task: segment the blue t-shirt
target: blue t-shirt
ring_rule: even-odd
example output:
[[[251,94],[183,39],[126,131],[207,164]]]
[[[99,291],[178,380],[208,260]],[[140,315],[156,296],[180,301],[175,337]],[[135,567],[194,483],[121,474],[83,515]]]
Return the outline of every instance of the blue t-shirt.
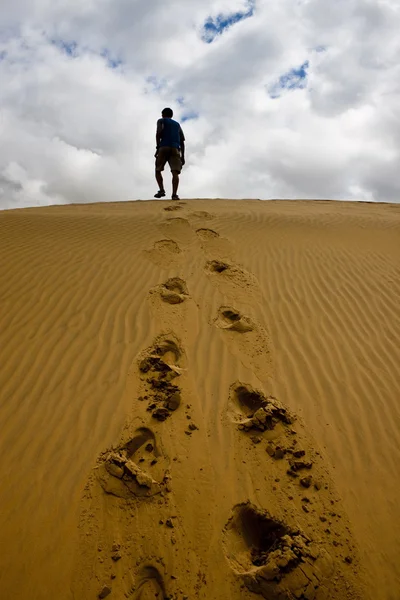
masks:
[[[161,138],[160,147],[172,147],[180,149],[181,143],[181,139],[184,139],[183,133],[181,127],[179,123],[170,118],[161,118],[158,122],[158,126],[161,130]]]

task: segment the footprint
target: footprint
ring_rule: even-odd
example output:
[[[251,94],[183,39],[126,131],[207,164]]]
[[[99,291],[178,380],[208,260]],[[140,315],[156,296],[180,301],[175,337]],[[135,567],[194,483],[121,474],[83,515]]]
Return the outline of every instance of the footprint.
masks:
[[[230,268],[230,265],[226,263],[221,261],[213,260],[214,261],[209,261],[206,265],[206,271],[210,272],[211,273],[218,273],[218,274],[222,273],[226,271]]]
[[[255,328],[255,326],[249,318],[244,316],[238,311],[229,307],[221,307],[218,316],[216,320],[216,326],[220,328],[241,333],[252,332]]]
[[[205,241],[214,240],[220,238],[219,234],[213,230],[205,228],[201,228],[196,230],[196,233],[201,240]]]
[[[209,213],[206,211],[196,211],[190,214],[190,216],[196,218],[209,220],[213,219],[215,215],[213,215]]]
[[[168,484],[167,466],[166,459],[158,447],[154,433],[149,428],[138,428],[131,440],[117,448],[105,453],[100,457],[98,475],[100,483],[106,493],[119,497],[129,499],[132,495],[140,497],[150,497],[160,493]]]
[[[239,429],[245,431],[255,430],[260,431],[273,431],[278,424],[289,425],[293,423],[295,419],[283,406],[275,397],[271,396],[266,397],[262,392],[254,389],[250,386],[239,383],[235,383],[231,388],[230,395],[230,416],[232,421],[238,424]]]
[[[167,239],[161,240],[160,240],[156,242],[155,241],[154,248],[155,249],[162,252],[166,252],[172,254],[178,254],[182,252],[177,244],[177,243],[172,240]]]
[[[135,436],[122,448],[126,451],[127,458],[137,461],[137,455],[140,450],[144,448],[147,453],[151,453],[154,457],[158,457],[161,454],[157,448],[156,444],[155,435],[150,429],[144,427],[138,429]]]
[[[203,252],[210,258],[215,257],[226,258],[233,255],[234,248],[229,240],[220,236],[220,234],[213,230],[208,228],[200,228],[195,231],[197,236],[200,241]]]
[[[134,600],[165,600],[167,597],[165,589],[164,581],[157,568],[150,566],[144,566],[141,570],[138,576],[138,583],[134,597]]]
[[[179,277],[172,277],[163,283],[154,287],[149,290],[148,299],[153,319],[153,321],[157,322],[163,331],[175,331],[186,344],[190,344],[196,338],[199,326],[199,320],[198,307],[194,300],[189,294],[188,288],[185,280]]]
[[[175,369],[178,372],[180,372],[177,366],[183,355],[183,352],[177,339],[174,339],[172,335],[162,335],[157,337],[152,347],[147,351],[147,355],[150,357],[154,355],[159,358],[170,367]]]
[[[163,240],[156,241],[152,249],[144,251],[145,257],[158,266],[165,268],[168,268],[172,266],[177,265],[182,261],[183,257],[182,251],[176,242],[170,239],[161,239]]]
[[[233,571],[242,577],[244,583],[251,592],[258,594],[269,600],[289,600],[295,598],[306,600],[312,600],[316,598],[329,598],[325,585],[334,572],[333,561],[326,551],[321,548],[297,528],[293,528],[283,521],[275,518],[266,511],[258,508],[249,502],[235,505],[232,514],[223,531],[223,541],[226,557]]]
[[[222,306],[218,311],[217,316],[214,321],[215,326],[222,331],[225,338],[227,338],[229,350],[236,355],[245,367],[252,369],[261,381],[271,380],[273,373],[273,366],[269,335],[264,328],[242,313],[238,310],[230,306]]]
[[[177,277],[168,279],[164,284],[162,284],[151,290],[151,294],[157,293],[161,298],[164,302],[171,304],[179,304],[185,301],[189,296],[187,286],[185,281]]]
[[[139,359],[138,366],[144,389],[143,396],[139,396],[139,400],[147,401],[147,411],[151,412],[153,418],[159,421],[164,421],[181,406],[181,392],[179,386],[174,382],[181,374],[183,370],[180,366],[182,356],[182,352],[177,342],[171,336],[160,336],[153,346]]]
[[[257,280],[254,276],[243,269],[226,261],[215,259],[207,262],[205,266],[205,273],[213,277],[213,281],[218,285],[225,295],[230,294],[233,298],[237,299],[241,297],[244,302],[248,301],[249,296],[259,301],[263,297]]]
[[[194,238],[194,233],[192,229],[188,220],[184,218],[180,217],[170,217],[163,222],[160,226],[161,230],[169,237],[172,237],[182,244],[187,244],[192,242]]]
[[[182,206],[180,205],[171,205],[166,207],[162,210],[167,211],[174,211],[181,210],[182,208]]]

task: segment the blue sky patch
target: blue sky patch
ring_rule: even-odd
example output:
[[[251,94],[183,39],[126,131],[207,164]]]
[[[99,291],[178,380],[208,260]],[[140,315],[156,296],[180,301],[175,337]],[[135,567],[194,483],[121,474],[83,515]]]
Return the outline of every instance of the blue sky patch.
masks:
[[[106,60],[108,68],[114,69],[118,68],[122,63],[123,61],[120,59],[113,56],[112,55],[109,49],[105,48],[101,53],[101,56]]]
[[[304,89],[307,85],[307,70],[309,66],[309,62],[307,59],[300,67],[294,68],[289,71],[281,76],[278,81],[269,88],[269,93],[270,97],[275,99],[280,97],[283,90],[287,90]]]
[[[244,11],[233,13],[228,15],[220,14],[215,17],[210,17],[206,20],[204,26],[203,24],[202,40],[207,43],[211,43],[226,30],[235,24],[241,21],[253,16],[255,8],[255,0],[247,0],[248,8]]]
[[[149,84],[149,89],[146,90],[152,92],[157,92],[163,90],[166,86],[166,82],[164,79],[160,79],[156,76],[155,75],[151,75],[146,78],[146,83]]]
[[[80,52],[85,51],[89,51],[88,47],[79,47],[75,41],[68,41],[60,39],[50,39],[51,43],[56,46],[59,50],[68,56],[72,58],[76,58]],[[100,52],[100,56],[106,61],[107,66],[111,69],[116,69],[121,65],[123,61],[119,58],[113,55],[111,51],[107,48],[105,48]]]
[[[199,114],[197,112],[193,111],[188,111],[184,113],[183,114],[180,120],[182,121],[180,122],[185,122],[190,120],[194,120],[199,118]]]
[[[186,106],[186,102],[184,96],[180,96],[175,99],[175,101],[179,106],[181,110],[180,109],[181,116],[179,120],[183,122],[196,119],[199,118],[199,113],[196,111]]]
[[[77,50],[78,46],[76,42],[74,41],[69,41],[58,39],[52,39],[51,42],[54,45],[61,51],[69,56],[74,57],[78,56],[77,55]]]

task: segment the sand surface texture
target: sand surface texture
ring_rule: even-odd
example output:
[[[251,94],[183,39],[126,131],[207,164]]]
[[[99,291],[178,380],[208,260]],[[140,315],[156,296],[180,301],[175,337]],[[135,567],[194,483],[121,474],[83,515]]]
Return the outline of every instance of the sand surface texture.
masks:
[[[0,482],[0,596],[2,600],[89,600],[99,598],[143,600],[243,599],[248,600],[400,600],[400,513],[399,490],[400,436],[400,205],[302,201],[262,201],[188,200],[81,205],[0,212]]]

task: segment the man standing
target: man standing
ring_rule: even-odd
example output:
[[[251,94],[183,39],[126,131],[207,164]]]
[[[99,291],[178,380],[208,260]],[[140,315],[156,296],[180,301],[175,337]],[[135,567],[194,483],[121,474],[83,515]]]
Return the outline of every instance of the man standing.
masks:
[[[181,127],[179,123],[172,119],[173,111],[169,108],[165,108],[162,112],[162,118],[157,121],[156,142],[156,150],[155,159],[156,157],[155,173],[157,182],[159,186],[159,191],[153,196],[156,198],[161,198],[165,196],[165,192],[163,182],[162,172],[167,161],[168,161],[172,174],[172,200],[179,200],[177,193],[179,182],[179,177],[182,167],[185,163],[185,138]]]

